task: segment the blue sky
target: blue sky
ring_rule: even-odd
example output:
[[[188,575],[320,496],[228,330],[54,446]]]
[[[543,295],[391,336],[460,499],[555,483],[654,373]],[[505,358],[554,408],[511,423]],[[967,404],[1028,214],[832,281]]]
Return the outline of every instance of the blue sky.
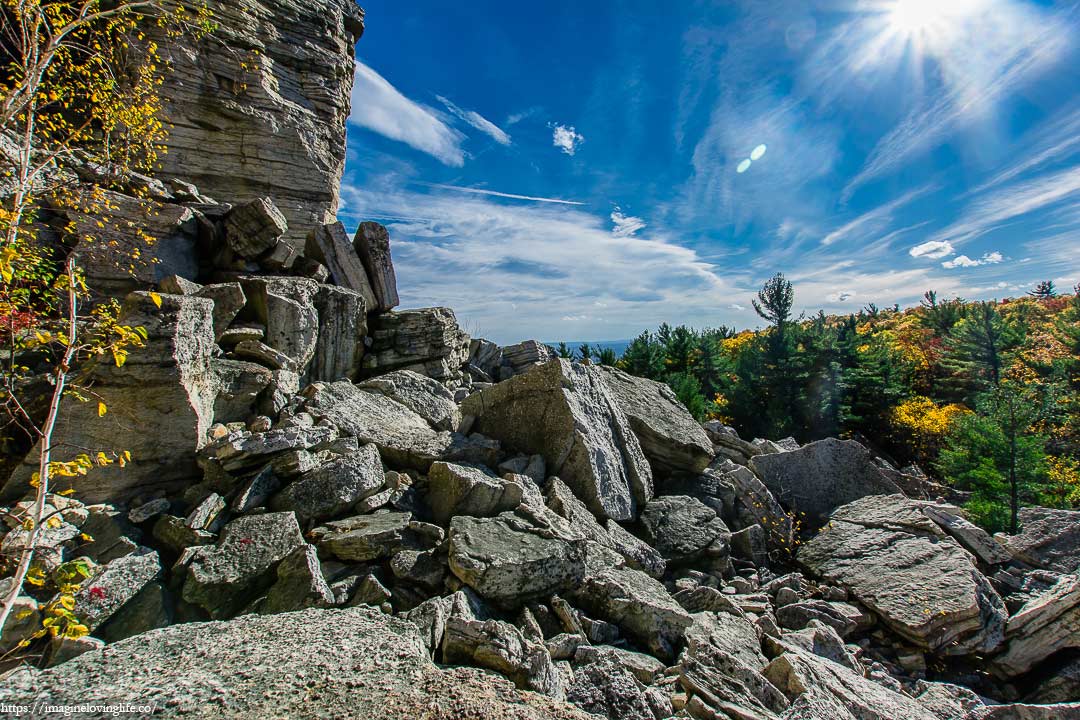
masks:
[[[1065,289],[1080,281],[1080,0],[731,0],[724,2],[551,2],[545,4],[366,0],[367,30],[359,45],[341,216],[349,224],[375,218],[390,227],[403,306],[453,306],[466,330],[504,343],[526,338],[617,339],[666,322],[757,327],[749,299],[765,279],[780,270],[794,282],[799,309],[846,313],[867,305],[915,304],[926,289],[971,298],[1016,296],[1045,278]]]

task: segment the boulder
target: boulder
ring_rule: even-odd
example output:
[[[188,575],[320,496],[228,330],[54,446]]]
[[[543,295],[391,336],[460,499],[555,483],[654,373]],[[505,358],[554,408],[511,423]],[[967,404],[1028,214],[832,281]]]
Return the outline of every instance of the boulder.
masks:
[[[382,394],[400,403],[422,417],[438,430],[457,431],[461,423],[461,414],[451,392],[442,384],[430,378],[410,370],[399,370],[367,380],[359,384],[362,389]]]
[[[976,569],[974,558],[923,514],[920,504],[898,495],[871,495],[844,506],[834,512],[828,525],[798,551],[799,562],[824,580],[841,585],[897,633],[921,649],[946,654],[990,653],[1002,644],[1006,611],[1003,603],[986,578]]]
[[[304,543],[294,513],[282,512],[242,517],[232,521],[225,526],[216,545],[205,545],[189,549],[185,555],[186,572],[182,593],[184,601],[203,607],[213,618],[225,618],[235,614],[265,591],[273,583],[278,563]]]
[[[317,283],[307,278],[284,277],[246,276],[239,279],[248,300],[247,312],[257,322],[265,327],[264,345],[286,356],[290,360],[284,368],[293,372],[302,373],[315,354],[319,330],[319,315],[314,303],[319,287]]]
[[[788,701],[784,694],[760,673],[761,668],[746,664],[736,656],[712,644],[705,643],[691,646],[680,656],[678,666],[680,686],[693,696],[694,702],[689,713],[696,718],[748,718],[767,720],[775,718],[787,707]]]
[[[985,531],[966,519],[959,508],[947,505],[926,503],[923,507],[923,513],[957,541],[983,564],[989,566],[1006,563],[1012,560],[1012,556],[1007,550]]]
[[[757,455],[750,460],[750,466],[776,498],[790,508],[814,519],[825,519],[834,509],[868,495],[888,495],[900,492],[899,488],[885,477],[875,464],[866,448],[854,441],[830,438],[806,445],[797,451]]]
[[[1006,644],[1005,651],[993,661],[995,670],[1006,677],[1012,677],[1023,673],[1057,652],[1071,648],[1080,648],[1080,575],[1067,575],[1061,577],[1057,583],[1045,593],[1028,602],[1016,613],[1008,619],[1005,631]]]
[[[365,270],[376,299],[371,306],[372,312],[387,312],[398,306],[399,302],[395,272],[392,261],[389,234],[385,227],[375,222],[362,222],[358,228],[353,241],[353,246]]]
[[[262,466],[277,456],[292,451],[305,450],[334,440],[337,434],[334,428],[320,425],[314,426],[293,425],[275,428],[265,432],[253,433],[243,431],[230,434],[202,449],[199,454],[200,461],[205,465],[212,461],[227,472],[238,472]]]
[[[509,623],[496,620],[477,620],[459,616],[451,616],[446,620],[442,646],[442,658],[444,664],[467,664],[491,669],[507,677],[521,690],[531,690],[553,697],[562,697],[564,693],[560,677],[545,646],[525,639],[517,628]]]
[[[326,420],[338,428],[343,435],[356,438],[363,443],[374,443],[386,463],[398,468],[407,467],[426,472],[433,462],[440,459],[491,464],[499,449],[497,444],[476,436],[466,437],[460,434],[434,430],[424,418],[398,402],[381,394],[363,390],[348,382],[316,383],[305,389],[304,409],[319,420]]]
[[[286,238],[294,248],[302,248],[307,235],[313,228],[334,220],[345,159],[346,122],[349,115],[354,71],[354,46],[363,31],[363,11],[351,0],[257,0],[242,4],[211,0],[207,4],[215,24],[215,31],[197,42],[178,42],[149,27],[171,68],[160,89],[169,133],[157,178],[195,181],[202,192],[221,201],[239,203],[266,196],[272,197],[289,223]]]
[[[254,259],[270,251],[286,233],[288,229],[288,222],[270,198],[263,197],[233,207],[223,218],[225,241],[233,252],[243,258]]]
[[[1080,571],[1080,511],[1075,511],[1036,507],[1020,508],[1019,515],[1021,532],[1014,536],[999,536],[1013,555],[1032,566],[1064,573],[1075,573]]]
[[[793,703],[786,717],[816,719],[852,717],[862,720],[941,720],[935,714],[907,695],[892,691],[832,661],[804,652],[788,652],[774,659],[764,670],[764,676]],[[808,714],[798,702],[805,694],[833,709],[827,714]]]
[[[482,597],[498,604],[513,607],[532,600],[543,599],[579,586],[585,572],[586,541],[568,541],[553,536],[548,529],[532,518],[520,516],[512,512],[505,512],[494,518],[474,518],[460,515],[451,519],[449,537],[449,564],[453,573]]]
[[[175,618],[173,611],[173,596],[161,581],[152,581],[144,586],[133,598],[126,603],[95,631],[95,635],[109,643],[116,642],[155,629],[168,626],[174,622]]]
[[[305,473],[278,493],[271,501],[271,507],[276,510],[292,510],[301,524],[327,519],[342,514],[358,501],[380,490],[383,486],[385,478],[378,451],[374,445],[368,444],[351,454],[339,457]]]
[[[314,302],[319,320],[318,335],[313,356],[307,370],[306,382],[333,381],[344,379],[355,380],[360,374],[367,330],[367,305],[359,293],[343,288],[320,284]]]
[[[217,379],[218,391],[213,408],[213,418],[219,422],[243,421],[257,413],[259,396],[272,384],[272,371],[263,364],[225,358],[212,358],[211,367]]]
[[[73,485],[80,499],[88,503],[127,501],[137,495],[169,494],[184,489],[199,473],[193,453],[205,443],[208,429],[212,425],[217,382],[209,361],[215,350],[211,300],[186,296],[160,295],[160,309],[147,292],[137,292],[127,297],[120,314],[119,324],[145,328],[148,338],[142,347],[130,346],[123,367],[117,367],[113,357],[102,358],[91,367],[87,384],[94,386],[94,402],[83,402],[65,395],[53,437],[53,461],[68,461],[81,452],[115,454],[129,450],[132,459],[122,468],[117,464],[96,468]],[[32,473],[37,470],[37,451],[32,450],[12,474],[1,495],[16,498],[26,492]],[[56,491],[68,489],[63,478],[57,478]],[[98,402],[106,406],[106,414],[101,417]]]
[[[242,718],[334,716],[346,709],[350,717],[389,720],[455,720],[468,717],[525,720],[595,720],[595,716],[536,693],[516,690],[510,682],[472,668],[440,669],[432,663],[414,625],[371,608],[361,607],[337,610],[313,609],[271,616],[247,615],[230,622],[187,623],[153,631],[91,652],[44,672],[25,665],[6,677],[0,689],[0,703],[115,706],[118,700],[167,710],[170,715]],[[103,711],[88,716],[110,717]]]
[[[665,475],[675,472],[697,473],[703,471],[713,459],[712,444],[705,432],[690,414],[667,384],[632,376],[614,368],[600,366],[604,379],[620,408],[627,417],[654,472]]]
[[[628,670],[620,665],[612,655],[601,655],[594,661],[575,670],[573,682],[567,692],[567,700],[595,715],[603,716],[613,720],[657,720],[645,695],[645,685]]]
[[[304,544],[294,550],[281,561],[277,568],[277,580],[267,593],[266,600],[260,611],[265,614],[272,614],[300,610],[312,607],[328,607],[334,604],[334,596],[321,571],[316,549],[313,545]]]
[[[364,267],[349,240],[344,227],[339,221],[331,224],[317,226],[307,235],[305,256],[325,266],[334,285],[358,294],[362,298],[363,306],[374,312],[378,303]]]
[[[366,562],[387,557],[410,538],[411,513],[404,512],[380,512],[370,515],[356,516],[338,521],[334,521],[313,530],[310,535],[321,551],[345,561]]]
[[[547,345],[535,340],[527,340],[516,344],[500,348],[500,360],[499,375],[497,379],[505,380],[528,371],[537,365],[545,364],[556,358],[555,353]]]
[[[438,307],[387,313],[371,317],[369,324],[371,343],[363,362],[365,373],[370,376],[401,369],[413,370],[448,385],[455,386],[462,380],[462,368],[468,357],[469,336],[459,327],[453,311],[447,308]]]
[[[468,466],[442,462],[432,463],[428,476],[428,501],[432,517],[437,524],[446,526],[452,517],[459,515],[478,517],[489,517],[514,509],[522,502],[524,491],[522,484],[497,477],[481,466]]]
[[[702,477],[717,476],[732,487],[734,496],[733,513],[745,527],[756,523],[766,530],[766,545],[769,550],[787,558],[795,549],[793,519],[783,508],[762,481],[749,469],[725,459],[718,459],[705,473]]]
[[[640,507],[652,497],[652,473],[626,418],[604,383],[601,373],[595,368],[558,359],[469,396],[462,405],[462,414],[475,418],[474,429],[518,451],[543,455],[549,473],[559,476],[598,518],[625,521],[635,519]]]
[[[239,283],[233,283],[213,284],[204,286],[194,293],[195,296],[211,300],[214,304],[212,315],[215,340],[219,340],[229,327],[233,320],[246,304],[246,297]]]
[[[678,564],[704,560],[725,562],[729,554],[731,533],[715,512],[696,499],[685,496],[662,496],[652,500],[644,507],[639,521],[646,541],[658,550],[669,563]]]

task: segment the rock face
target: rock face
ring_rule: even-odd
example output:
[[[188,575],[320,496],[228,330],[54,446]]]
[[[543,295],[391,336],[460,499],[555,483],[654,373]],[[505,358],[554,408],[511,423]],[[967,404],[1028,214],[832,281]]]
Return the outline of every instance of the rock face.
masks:
[[[1055,653],[1070,648],[1080,648],[1080,576],[1073,575],[1062,577],[1050,590],[1026,604],[1014,615],[1008,619],[1006,627],[1007,651],[995,660],[995,665],[1005,676],[1014,676],[1023,673]]]
[[[809,444],[796,451],[758,455],[750,459],[750,466],[778,500],[795,510],[817,518],[825,518],[836,508],[868,495],[887,495],[901,492],[899,488],[885,477],[873,462],[866,448],[856,442],[831,438]]]
[[[1064,573],[1076,573],[1080,568],[1080,511],[1074,511],[1032,507],[1021,509],[1019,515],[1021,534],[1002,538],[1009,550],[1020,559],[1034,566]]]
[[[312,228],[333,221],[345,156],[345,131],[353,80],[354,46],[363,31],[363,13],[353,0],[251,0],[240,3],[212,0],[207,3],[218,29],[197,44],[161,45],[172,66],[161,89],[170,130],[160,176],[192,182],[219,202],[239,203],[266,196],[272,197],[288,222],[287,238],[299,249]]]
[[[948,654],[994,651],[1002,644],[1006,614],[1002,600],[974,565],[974,559],[921,512],[920,504],[898,495],[866,497],[844,506],[833,513],[829,524],[798,552],[799,561],[817,575],[845,587],[895,631],[919,647]]]
[[[396,277],[391,257],[389,234],[386,228],[376,222],[362,222],[355,235],[353,244],[373,289],[375,301],[372,307],[373,311],[386,312],[399,305]]]
[[[712,444],[702,427],[697,423],[666,384],[633,376],[613,368],[601,366],[605,382],[628,420],[655,472],[666,474],[679,471],[695,473],[703,471],[713,459]]]
[[[453,311],[447,308],[427,308],[423,309],[386,313],[372,318],[370,330],[371,345],[363,363],[366,373],[374,375],[400,369],[413,370],[441,382],[455,383],[462,378],[461,369],[468,359],[469,336],[459,327]]]
[[[211,301],[203,298],[160,294],[161,308],[157,307],[147,292],[130,294],[121,311],[120,324],[144,327],[149,337],[143,347],[130,346],[123,367],[117,367],[112,357],[99,361],[91,373],[94,391],[108,412],[99,418],[98,403],[65,398],[55,433],[53,457],[54,461],[70,460],[79,452],[131,453],[132,462],[121,468],[117,465],[99,467],[78,481],[79,498],[87,502],[122,501],[138,494],[176,491],[199,474],[194,453],[204,442],[213,417],[217,386],[210,359],[215,347]],[[16,468],[4,490],[4,496],[17,497],[26,491],[31,475],[37,468],[37,451],[31,451],[23,465]],[[136,432],[137,427],[151,432]]]
[[[351,718],[410,720],[424,716],[437,720],[483,717],[495,720],[588,720],[594,716],[536,693],[516,691],[510,682],[473,669],[440,670],[432,663],[414,625],[382,614],[376,609],[359,607],[341,610],[311,610],[272,616],[247,615],[231,622],[189,623],[158,630],[105,647],[45,672],[27,668],[8,676],[0,689],[0,701],[6,704],[115,705],[120,696],[179,715],[254,719],[269,717],[309,717],[325,710],[328,717],[346,710]],[[319,689],[313,696],[309,682],[319,677]],[[87,717],[110,717],[105,711]]]
[[[598,369],[559,359],[469,396],[462,406],[462,413],[475,418],[474,429],[519,451],[543,455],[549,473],[560,476],[598,517],[622,521],[634,519],[640,507],[653,496],[651,471],[626,417],[609,392]]]

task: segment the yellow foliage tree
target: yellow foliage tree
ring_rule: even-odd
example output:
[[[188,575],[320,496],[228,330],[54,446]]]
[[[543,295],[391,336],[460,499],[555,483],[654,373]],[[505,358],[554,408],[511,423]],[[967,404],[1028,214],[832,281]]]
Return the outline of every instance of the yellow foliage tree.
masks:
[[[167,132],[162,120],[159,89],[165,68],[154,37],[173,37],[185,33],[200,35],[213,29],[206,5],[186,6],[173,0],[0,0],[0,328],[6,348],[0,403],[11,425],[38,443],[38,471],[34,474],[35,500],[22,525],[27,534],[19,552],[11,588],[0,601],[0,628],[5,622],[30,570],[43,524],[51,477],[84,475],[96,465],[127,462],[125,454],[83,456],[60,464],[51,460],[52,437],[63,396],[69,392],[86,401],[93,392],[79,386],[71,371],[84,358],[103,355],[122,365],[129,348],[145,341],[145,331],[117,323],[117,303],[102,303],[82,312],[90,293],[70,245],[91,248],[106,235],[106,220],[97,221],[98,237],[76,233],[74,225],[67,226],[58,242],[37,221],[42,209],[69,209],[87,216],[108,217],[107,189],[126,177],[156,168]],[[43,419],[36,419],[21,395],[27,376],[40,370],[46,364],[52,395]],[[62,592],[49,633],[80,633]],[[32,371],[19,359],[31,351],[47,359]],[[129,261],[139,257],[138,248],[130,249]],[[99,415],[109,409],[99,402]]]

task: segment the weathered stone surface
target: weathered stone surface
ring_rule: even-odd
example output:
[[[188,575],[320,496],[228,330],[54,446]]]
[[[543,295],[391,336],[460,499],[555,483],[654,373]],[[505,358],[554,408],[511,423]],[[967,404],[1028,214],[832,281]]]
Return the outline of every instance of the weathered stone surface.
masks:
[[[725,459],[717,459],[702,477],[717,476],[734,488],[735,499],[733,512],[743,525],[760,524],[766,531],[766,544],[769,550],[785,556],[794,551],[794,523],[792,517],[784,510],[775,497],[756,475],[747,468]]]
[[[558,359],[469,396],[462,405],[463,414],[476,418],[474,429],[519,451],[543,455],[549,473],[559,476],[598,517],[624,521],[635,519],[639,508],[652,497],[652,473],[626,418],[604,383],[600,370]]]
[[[432,463],[428,476],[428,503],[435,522],[444,526],[455,516],[489,517],[514,509],[522,502],[524,490],[521,483],[505,480],[492,474],[485,468],[478,466],[468,466],[442,462]]]
[[[461,414],[451,392],[442,384],[430,378],[410,370],[399,370],[367,380],[359,384],[361,388],[382,394],[395,400],[421,416],[438,430],[457,431],[461,423]]]
[[[453,573],[482,597],[501,604],[513,606],[535,599],[546,599],[553,594],[562,593],[577,586],[586,572],[584,541],[567,541],[555,537],[536,521],[507,511],[494,518],[453,517],[450,526],[449,564]]]
[[[1080,511],[1073,511],[1034,507],[1020,509],[1019,518],[1022,532],[1014,536],[999,536],[1013,554],[1030,565],[1064,573],[1076,573],[1080,568]]]
[[[1065,575],[1044,594],[1030,601],[1008,620],[1005,633],[1007,645],[1003,654],[994,659],[994,665],[1000,673],[1008,677],[1019,675],[1056,652],[1069,648],[1080,648],[1080,575]]]
[[[455,385],[462,379],[462,368],[468,357],[469,336],[459,327],[453,309],[437,307],[386,313],[370,318],[371,345],[363,361],[365,372],[371,376],[401,369],[410,369],[444,383]]]
[[[334,381],[343,379],[356,380],[360,374],[364,349],[364,341],[367,331],[367,306],[361,294],[346,289],[321,284],[314,301],[319,320],[318,336],[313,356],[306,374],[307,382]]]
[[[697,708],[691,708],[691,714],[695,717],[726,717],[764,719],[774,718],[789,705],[786,697],[767,679],[760,673],[761,665],[748,664],[736,656],[712,643],[696,643],[687,648],[678,661],[679,681],[683,689],[693,694],[700,704]]]
[[[135,635],[172,624],[175,618],[172,610],[173,600],[171,594],[164,586],[162,581],[152,581],[143,587],[132,599],[127,602],[94,632],[97,636],[110,643],[119,641]]]
[[[780,637],[763,636],[763,644],[769,656],[774,657],[797,648],[837,663],[860,675],[865,675],[864,669],[859,661],[845,644],[843,638],[830,626],[817,621],[811,621],[805,629],[787,632]]]
[[[246,361],[221,358],[212,358],[211,363],[212,370],[216,376],[219,389],[214,404],[214,419],[218,422],[244,421],[257,411],[258,398],[272,383],[272,371],[264,365]]]
[[[791,711],[784,718],[803,718],[809,720],[850,717],[865,720],[940,720],[937,716],[908,696],[890,690],[836,663],[807,653],[789,652],[775,658],[764,671],[765,677],[792,701]],[[841,714],[809,714],[803,711],[795,712],[800,698],[809,692],[811,699],[825,697],[824,703],[840,709]]]
[[[662,578],[666,569],[666,562],[661,554],[654,548],[630,533],[611,519],[608,519],[604,526],[607,532],[607,540],[606,545],[623,556],[629,566],[645,573],[655,578]]]
[[[195,530],[187,526],[184,519],[170,515],[163,515],[155,522],[152,532],[154,539],[168,550],[179,555],[185,548],[212,544],[216,538],[215,534],[202,530]]]
[[[1024,697],[1024,702],[1040,704],[1047,704],[1068,702],[1080,697],[1080,658],[1076,658],[1054,668],[1055,672],[1037,685],[1035,689]]]
[[[1009,562],[1013,556],[986,532],[963,517],[959,509],[951,506],[926,503],[923,507],[923,513],[932,520],[943,530],[955,539],[981,562],[987,565],[994,565]],[[1079,520],[1080,513],[1076,513]]]
[[[501,364],[498,379],[505,380],[528,371],[537,365],[548,363],[556,357],[549,347],[536,340],[527,340],[516,344],[504,347],[500,349]]]
[[[323,520],[343,513],[359,500],[378,491],[384,484],[384,473],[378,451],[374,444],[363,445],[357,452],[333,460],[304,474],[298,479],[288,485],[271,500],[271,507],[276,510],[293,510],[299,522],[304,523]]]
[[[189,550],[186,575],[182,595],[185,601],[201,606],[215,618],[229,617],[237,612],[269,587],[274,582],[274,572],[279,562],[304,543],[295,516],[290,512],[247,516],[231,521],[223,530],[216,546],[200,546]]]
[[[246,615],[231,622],[189,623],[154,631],[83,655],[52,670],[40,671],[26,667],[5,678],[0,690],[0,702],[9,704],[114,705],[127,697],[157,708],[167,708],[170,715],[243,718],[334,716],[344,712],[362,720],[460,720],[471,716],[491,720],[595,720],[595,716],[535,693],[515,690],[510,682],[473,669],[440,670],[431,662],[413,624],[387,616],[372,608],[337,610],[314,609],[272,616]],[[312,694],[311,678],[319,678],[317,694]],[[85,715],[103,719],[110,716],[104,711]]]
[[[672,563],[682,563],[707,559],[726,559],[729,553],[731,532],[715,512],[696,499],[685,496],[662,496],[650,501],[641,512],[640,522],[646,541],[658,550],[665,559]]]
[[[811,599],[790,603],[776,609],[776,619],[781,627],[793,630],[801,630],[805,628],[812,622],[819,622],[834,629],[841,637],[846,637],[858,628],[855,620],[828,601],[817,599]]]
[[[290,451],[307,449],[333,440],[337,436],[334,428],[323,426],[293,426],[276,428],[262,433],[243,432],[232,434],[204,448],[200,453],[200,457],[204,462],[209,459],[216,461],[222,469],[231,472],[262,466],[276,455]]]
[[[975,566],[973,558],[923,514],[919,503],[897,495],[864,497],[835,511],[829,524],[798,551],[798,561],[826,580],[844,586],[862,603],[879,615],[883,622],[918,647],[947,654],[987,653],[1002,645],[1006,612],[1001,599]]]
[[[469,664],[494,670],[512,680],[519,689],[530,690],[554,697],[562,697],[564,693],[560,677],[545,646],[525,639],[517,628],[509,623],[496,620],[481,621],[458,616],[447,618],[442,646],[443,662],[449,664]]]
[[[215,340],[220,339],[238,313],[246,305],[246,297],[240,283],[229,283],[205,285],[193,295],[211,300],[214,304],[212,314]]]
[[[199,475],[193,452],[204,444],[212,420],[217,383],[209,361],[214,350],[211,300],[162,294],[160,309],[146,292],[130,294],[121,311],[120,324],[144,327],[149,337],[143,347],[130,347],[126,362],[119,369],[110,357],[101,359],[92,370],[90,380],[96,396],[107,408],[107,414],[99,418],[98,402],[81,402],[69,396],[63,401],[53,440],[53,460],[66,461],[81,453],[130,451],[133,460],[121,469],[118,464],[97,468],[77,482],[78,498],[88,503],[124,501],[134,496],[179,491]],[[2,495],[21,497],[37,464],[36,449],[15,469]]]
[[[320,549],[342,560],[358,562],[366,562],[389,556],[395,550],[401,546],[409,534],[411,514],[399,512],[382,512],[371,515],[357,516],[338,521],[334,521],[313,530],[311,536]]]
[[[610,655],[604,655],[575,671],[573,683],[567,693],[567,700],[591,713],[614,720],[657,720],[644,694],[645,686]]]
[[[376,309],[378,303],[363,265],[355,250],[350,243],[344,227],[339,221],[331,224],[317,226],[307,235],[305,255],[326,267],[334,284],[361,295],[365,307],[372,311]]]
[[[1018,704],[990,705],[977,708],[971,712],[970,720],[1080,720],[1080,702],[1071,702],[1048,705]]]
[[[252,361],[261,365],[273,371],[295,369],[296,365],[294,360],[284,353],[273,348],[260,341],[250,340],[241,340],[233,347],[233,353],[235,357]]]
[[[334,596],[321,571],[316,549],[313,545],[304,544],[294,550],[280,562],[277,568],[277,580],[270,589],[260,612],[266,614],[288,612],[314,607],[327,607],[334,604]]]
[[[605,381],[630,424],[640,443],[642,450],[657,474],[676,472],[702,472],[714,457],[711,441],[667,384],[633,376],[613,368],[601,366]]]
[[[306,278],[284,277],[241,277],[240,282],[248,299],[247,313],[266,328],[264,344],[288,357],[291,363],[285,368],[301,374],[315,353],[319,329],[319,316],[314,303],[319,287],[314,281]]]
[[[809,444],[796,451],[754,456],[749,465],[779,501],[791,508],[814,518],[825,518],[836,508],[868,495],[888,495],[900,492],[899,488],[885,477],[874,463],[866,448],[854,441],[830,438]]]
[[[243,258],[253,259],[271,250],[285,234],[288,229],[287,220],[270,199],[263,197],[233,207],[223,218],[226,242],[232,251]]]
[[[667,592],[663,585],[642,572],[628,568],[608,566],[595,568],[569,595],[574,602],[592,616],[615,624],[628,636],[660,659],[673,660],[687,628],[692,624],[692,618]]]
[[[362,222],[354,237],[353,244],[373,289],[376,301],[371,306],[373,312],[386,312],[398,306],[399,302],[395,273],[392,261],[389,234],[385,227],[375,222]]]
[[[321,2],[310,0],[256,0],[239,4],[214,0],[208,3],[217,29],[199,42],[160,43],[171,68],[161,89],[170,129],[159,177],[194,181],[202,192],[224,202],[238,203],[270,195],[289,222],[288,238],[298,249],[311,229],[333,220],[345,157],[345,126],[349,113],[354,67],[354,45],[363,31],[363,13],[352,0]]]

